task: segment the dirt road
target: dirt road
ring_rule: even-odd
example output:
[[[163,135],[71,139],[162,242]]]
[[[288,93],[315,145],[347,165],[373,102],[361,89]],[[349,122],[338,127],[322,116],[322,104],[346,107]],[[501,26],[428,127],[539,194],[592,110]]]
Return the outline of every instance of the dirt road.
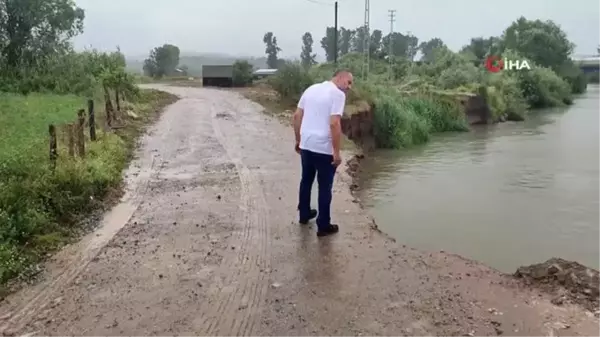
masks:
[[[497,335],[598,334],[598,319],[577,306],[552,306],[549,296],[521,288],[515,280],[477,263],[444,253],[425,253],[403,247],[371,228],[372,221],[348,193],[348,177],[340,171],[335,184],[333,215],[342,231],[333,237],[316,238],[314,224],[305,227],[296,223],[297,186],[299,181],[299,158],[293,150],[292,131],[260,113],[261,107],[232,92],[193,88],[161,87],[183,98],[168,109],[143,140],[137,159],[128,172],[129,188],[123,202],[107,215],[102,228],[54,257],[45,281],[7,299],[0,310],[0,323],[5,334],[82,335],[355,335]]]

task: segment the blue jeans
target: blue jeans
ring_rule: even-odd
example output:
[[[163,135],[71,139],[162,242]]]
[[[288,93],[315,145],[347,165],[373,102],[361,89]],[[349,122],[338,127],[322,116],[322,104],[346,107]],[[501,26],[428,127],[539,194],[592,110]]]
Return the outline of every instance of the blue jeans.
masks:
[[[311,192],[313,183],[316,175],[318,184],[318,216],[316,222],[319,229],[327,228],[331,223],[330,213],[332,197],[332,190],[336,166],[333,165],[333,156],[325,154],[317,153],[306,150],[301,150],[302,175],[299,190],[299,202],[298,207],[300,221],[310,219],[310,214]]]

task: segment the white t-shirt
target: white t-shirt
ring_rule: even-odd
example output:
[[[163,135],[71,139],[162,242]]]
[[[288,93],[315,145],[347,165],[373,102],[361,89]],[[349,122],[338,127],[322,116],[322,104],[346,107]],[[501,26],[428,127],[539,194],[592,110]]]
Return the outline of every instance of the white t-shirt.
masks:
[[[317,153],[333,155],[333,150],[330,126],[330,116],[337,115],[341,116],[344,110],[346,95],[332,81],[325,81],[325,82],[314,84],[305,90],[299,101],[298,107],[304,110],[300,131],[301,138],[299,148]]]

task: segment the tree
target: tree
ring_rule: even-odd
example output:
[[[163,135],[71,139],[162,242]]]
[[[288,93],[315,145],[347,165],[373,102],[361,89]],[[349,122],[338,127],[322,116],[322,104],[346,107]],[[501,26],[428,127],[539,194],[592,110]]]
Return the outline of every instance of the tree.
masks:
[[[178,47],[170,44],[166,44],[160,47],[157,47],[150,51],[149,58],[144,61],[144,66],[143,68],[146,75],[158,78],[165,76],[173,75],[179,63],[180,55],[180,51]]]
[[[499,39],[494,36],[490,36],[489,38],[479,37],[472,38],[470,43],[467,45],[461,48],[460,53],[465,55],[472,60],[474,64],[483,64],[486,57],[490,55],[494,55],[498,53]]]
[[[313,54],[312,51],[313,40],[312,36],[310,32],[306,32],[302,37],[303,47],[302,45],[301,60],[302,65],[306,68],[308,68],[315,64],[316,64],[315,57],[316,59],[316,54]]]
[[[398,32],[394,32],[394,33],[386,35],[383,39],[382,44],[382,54],[389,55],[390,40],[392,44],[392,56],[405,58],[411,60],[413,59],[417,51],[418,42],[418,38],[411,35],[404,35]]]
[[[428,41],[424,42],[422,42],[419,46],[419,50],[421,51],[422,55],[422,60],[426,62],[428,62],[433,61],[434,57],[434,52],[438,49],[443,48],[447,47],[446,46],[442,40],[438,38],[434,38]]]
[[[253,75],[253,67],[248,61],[244,60],[237,60],[233,65],[233,86],[246,86],[252,83]]]
[[[364,26],[360,26],[362,27],[357,28],[354,35],[353,34],[352,43],[352,49],[351,49],[353,52],[362,53],[364,52],[365,45],[365,39],[367,35],[367,30]]]
[[[266,32],[263,38],[263,41],[266,45],[265,53],[267,54],[267,64],[269,68],[273,69],[277,69],[279,65],[278,60],[278,54],[282,49],[278,47],[276,38],[272,32]]]
[[[338,33],[338,38],[336,43],[336,32],[335,27],[327,27],[325,36],[321,40],[321,46],[325,51],[327,61],[330,62],[334,61],[336,49],[337,48],[339,52],[339,43],[340,37]]]
[[[355,34],[355,31],[341,27],[340,32],[340,39],[339,50],[340,56],[342,56],[348,54],[352,49],[352,40]]]
[[[9,67],[14,68],[22,64],[25,66],[30,65],[34,62],[40,62],[49,52],[68,51],[70,46],[69,41],[73,36],[80,34],[83,30],[84,11],[75,5],[75,0],[0,0],[0,59]]]
[[[381,30],[375,29],[372,33],[370,39],[370,46],[369,51],[371,56],[379,58],[383,56],[382,53],[382,39],[383,35]]]
[[[520,17],[509,26],[504,32],[501,38],[501,51],[508,49],[516,51],[521,55],[533,61],[540,66],[548,67],[556,71],[568,60],[574,49],[574,44],[567,39],[567,34],[556,24],[552,21],[528,20],[524,17]]]

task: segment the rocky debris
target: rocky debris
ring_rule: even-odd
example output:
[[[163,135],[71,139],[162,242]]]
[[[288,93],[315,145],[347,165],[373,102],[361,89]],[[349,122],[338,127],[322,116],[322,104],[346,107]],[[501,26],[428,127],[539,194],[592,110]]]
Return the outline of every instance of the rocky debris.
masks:
[[[567,300],[579,304],[592,311],[597,311],[599,302],[599,271],[582,265],[576,262],[557,258],[552,258],[543,263],[519,267],[514,276],[524,279],[526,284],[538,287],[543,290],[557,295],[551,302],[556,305],[561,305]]]
[[[346,172],[352,177],[356,177],[360,169],[360,164],[361,160],[365,157],[363,154],[357,154],[352,157],[352,158],[348,160],[346,164],[347,168]]]

